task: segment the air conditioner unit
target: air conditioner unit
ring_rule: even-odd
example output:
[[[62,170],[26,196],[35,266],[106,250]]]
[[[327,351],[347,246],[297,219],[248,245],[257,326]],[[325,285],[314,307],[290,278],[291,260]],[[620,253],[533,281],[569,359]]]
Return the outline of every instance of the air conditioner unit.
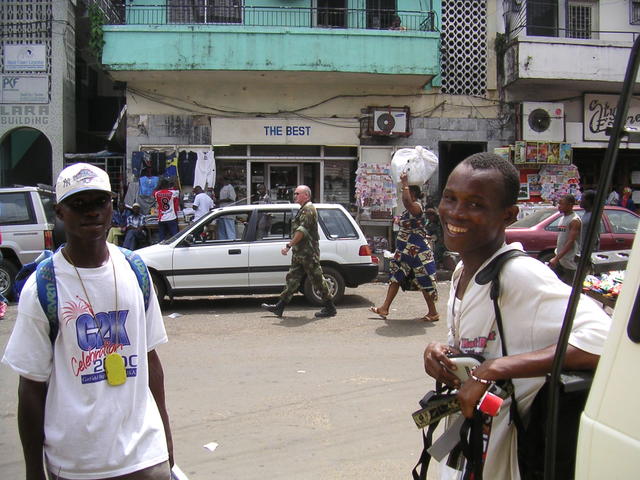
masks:
[[[565,139],[564,116],[564,104],[560,103],[534,102],[522,102],[522,139],[526,141],[548,141],[561,142]]]
[[[396,136],[407,136],[411,135],[410,128],[410,112],[408,107],[397,108],[391,107],[370,107],[370,112],[369,135]]]

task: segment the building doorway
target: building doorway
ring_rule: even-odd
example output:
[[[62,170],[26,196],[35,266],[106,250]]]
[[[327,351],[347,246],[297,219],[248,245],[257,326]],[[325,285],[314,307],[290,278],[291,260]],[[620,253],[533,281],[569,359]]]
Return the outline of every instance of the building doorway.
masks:
[[[16,184],[34,186],[38,184],[52,185],[52,149],[51,144],[47,137],[40,131],[32,128],[23,127],[12,130],[6,134],[0,143],[0,186],[4,187]]]
[[[438,179],[439,185],[439,190],[438,199],[446,184],[448,177],[454,168],[467,157],[475,153],[484,152],[487,150],[487,144],[484,142],[448,142],[444,141],[439,143],[439,175]]]
[[[300,168],[298,164],[282,164],[268,164],[267,167],[268,172],[266,188],[270,193],[271,200],[274,202],[293,202],[293,193],[295,189],[300,183]]]

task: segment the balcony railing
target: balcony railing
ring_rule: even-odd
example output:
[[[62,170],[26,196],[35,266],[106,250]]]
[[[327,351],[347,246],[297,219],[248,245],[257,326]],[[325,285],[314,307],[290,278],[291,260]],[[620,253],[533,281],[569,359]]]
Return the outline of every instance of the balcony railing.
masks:
[[[512,37],[517,36],[523,31],[527,36],[554,37],[559,38],[633,42],[640,32],[634,31],[612,31],[596,30],[592,28],[597,24],[598,10],[604,7],[596,3],[590,3],[575,1],[567,1],[566,5],[559,4],[557,0],[529,0],[525,2],[510,2],[505,12],[505,18],[508,34]],[[630,4],[630,24],[640,10],[640,4],[639,0],[633,0]],[[565,22],[560,22],[563,17]]]
[[[188,5],[183,5],[163,5],[159,6],[137,5],[121,5],[117,8],[121,13],[122,23],[130,25],[200,24],[215,25],[234,25],[272,27],[298,27],[389,30],[415,30],[433,32],[438,30],[436,13],[432,11],[402,11],[378,9],[372,10],[339,8],[275,7],[265,7],[234,5],[223,5],[204,2],[197,5]]]

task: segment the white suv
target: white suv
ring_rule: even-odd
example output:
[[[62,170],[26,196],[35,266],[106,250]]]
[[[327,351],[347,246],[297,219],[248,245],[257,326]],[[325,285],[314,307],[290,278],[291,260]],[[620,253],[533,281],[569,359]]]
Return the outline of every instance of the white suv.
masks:
[[[31,262],[45,249],[53,249],[64,241],[64,232],[56,220],[54,209],[55,197],[53,192],[45,188],[28,186],[20,187],[0,188],[0,251],[2,255],[0,259],[0,293],[6,296],[11,296],[15,275],[24,264]]]
[[[284,256],[279,252],[290,239],[291,221],[299,209],[298,204],[265,204],[227,207],[214,210],[197,222],[166,241],[137,251],[149,267],[159,299],[167,295],[172,296],[227,294],[279,293],[285,285],[285,277],[291,263],[291,254]],[[325,277],[329,283],[334,302],[341,301],[346,286],[353,287],[372,281],[378,274],[377,258],[373,257],[362,231],[351,216],[342,206],[333,204],[316,204],[318,215],[321,261]],[[235,240],[222,240],[217,238],[217,223],[224,218],[232,218],[235,224]],[[321,299],[313,289],[309,279],[304,279],[301,290],[312,304],[321,305]]]

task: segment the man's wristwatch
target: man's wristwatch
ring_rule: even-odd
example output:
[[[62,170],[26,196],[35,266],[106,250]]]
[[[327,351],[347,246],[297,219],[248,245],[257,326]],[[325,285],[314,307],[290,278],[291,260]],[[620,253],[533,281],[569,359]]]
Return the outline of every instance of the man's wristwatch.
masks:
[[[289,243],[287,243],[286,246],[287,249],[291,249],[292,247],[293,246]]]

